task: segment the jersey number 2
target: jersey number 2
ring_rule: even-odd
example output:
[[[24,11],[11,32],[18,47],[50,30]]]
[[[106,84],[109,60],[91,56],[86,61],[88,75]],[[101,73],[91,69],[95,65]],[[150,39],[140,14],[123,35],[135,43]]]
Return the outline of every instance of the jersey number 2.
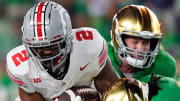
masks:
[[[12,59],[15,65],[18,66],[20,65],[20,62],[24,62],[24,61],[28,60],[28,58],[26,50],[22,50],[21,53],[16,53],[16,54],[12,56]]]
[[[93,35],[91,31],[78,31],[80,32],[76,32],[76,38],[78,41],[82,41],[82,39],[87,40],[93,40]]]

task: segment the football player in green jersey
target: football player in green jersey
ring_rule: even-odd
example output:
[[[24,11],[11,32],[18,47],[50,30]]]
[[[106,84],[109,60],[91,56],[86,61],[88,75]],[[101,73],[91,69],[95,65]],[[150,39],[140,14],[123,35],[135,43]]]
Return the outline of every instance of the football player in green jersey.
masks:
[[[165,76],[170,77],[175,77],[176,73],[176,63],[173,57],[165,51],[161,49],[160,48],[160,44],[163,34],[160,29],[160,23],[158,19],[154,13],[148,8],[144,6],[136,5],[129,5],[119,10],[114,16],[112,23],[111,38],[112,38],[111,42],[108,42],[108,53],[112,63],[115,69],[121,77],[130,77],[138,79],[146,75],[150,75],[153,71],[156,74]]]

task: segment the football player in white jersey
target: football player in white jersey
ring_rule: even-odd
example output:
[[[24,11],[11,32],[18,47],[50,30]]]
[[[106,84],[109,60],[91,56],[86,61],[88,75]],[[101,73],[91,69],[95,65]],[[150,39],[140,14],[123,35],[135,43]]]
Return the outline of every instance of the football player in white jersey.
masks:
[[[94,84],[97,90],[101,93],[107,89],[110,84],[119,78],[114,70],[107,54],[107,47],[106,42],[95,29],[86,27],[75,29],[71,29],[71,21],[68,12],[60,5],[54,2],[46,1],[48,2],[41,2],[35,5],[29,10],[24,18],[22,29],[23,34],[22,37],[23,44],[11,50],[7,55],[7,66],[6,71],[10,78],[18,85],[19,89],[19,96],[22,101],[44,101],[52,100],[56,98],[63,92],[67,89],[73,86],[90,85]]]

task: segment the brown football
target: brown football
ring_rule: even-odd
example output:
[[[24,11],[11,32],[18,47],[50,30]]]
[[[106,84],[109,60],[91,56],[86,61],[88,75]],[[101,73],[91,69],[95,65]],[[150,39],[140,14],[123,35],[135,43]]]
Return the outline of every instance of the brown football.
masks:
[[[67,91],[63,92],[59,97],[59,101],[74,101],[73,96],[77,97],[78,96],[82,97],[81,98],[81,101],[100,101],[100,98],[98,92],[95,88],[93,88],[86,86],[76,86],[69,88]],[[68,90],[73,93],[67,93]]]

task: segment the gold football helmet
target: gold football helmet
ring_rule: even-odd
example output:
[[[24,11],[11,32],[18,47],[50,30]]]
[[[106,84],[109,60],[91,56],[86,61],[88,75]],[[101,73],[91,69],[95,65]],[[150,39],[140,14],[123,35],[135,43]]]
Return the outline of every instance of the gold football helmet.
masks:
[[[140,68],[147,68],[151,66],[155,59],[155,58],[157,55],[160,48],[160,41],[162,37],[162,34],[160,28],[160,24],[158,19],[154,13],[151,10],[144,6],[136,5],[131,5],[127,6],[118,11],[114,16],[112,23],[112,29],[111,33],[112,41],[112,45],[113,45],[115,50],[119,55],[120,57],[128,62],[128,64],[132,65],[133,67]],[[127,47],[125,43],[123,37],[126,36],[130,36],[143,38],[148,39],[150,39],[150,51],[139,51],[139,50]],[[136,57],[132,57],[129,55],[127,54],[131,54],[136,55]],[[138,59],[137,56],[140,56],[144,58],[142,59]],[[137,54],[139,53],[144,53],[142,54]]]
[[[107,91],[103,93],[102,100],[100,101],[148,101],[148,84],[140,82],[141,81],[131,78],[122,78],[124,79],[120,79],[113,84],[112,85]]]

